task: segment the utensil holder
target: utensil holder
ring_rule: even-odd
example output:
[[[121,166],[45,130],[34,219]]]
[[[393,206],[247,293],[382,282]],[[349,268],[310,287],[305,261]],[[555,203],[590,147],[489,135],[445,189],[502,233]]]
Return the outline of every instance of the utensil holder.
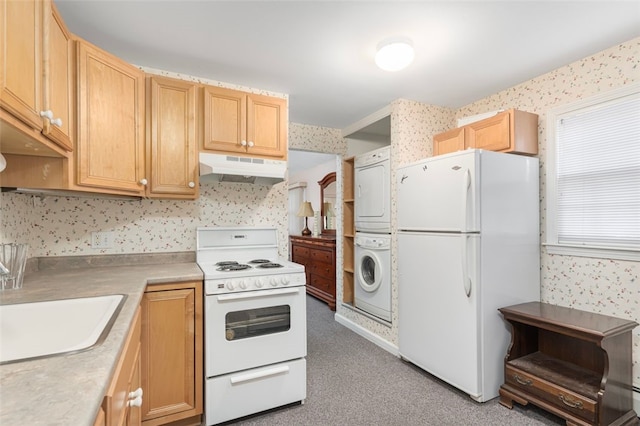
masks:
[[[23,281],[28,249],[28,244],[19,244],[11,243],[9,244],[0,244],[0,290],[17,289],[22,288]]]

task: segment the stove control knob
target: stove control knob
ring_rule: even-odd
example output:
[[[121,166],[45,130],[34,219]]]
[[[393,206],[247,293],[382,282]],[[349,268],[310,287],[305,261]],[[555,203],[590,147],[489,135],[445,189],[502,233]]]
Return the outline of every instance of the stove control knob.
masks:
[[[257,278],[255,282],[255,286],[258,288],[262,288],[262,287],[264,283],[262,279],[261,278]]]
[[[285,277],[282,277],[281,280],[280,279],[282,285],[285,286],[289,284],[289,279]]]
[[[275,278],[271,278],[269,282],[271,286],[275,287],[276,286],[278,285],[277,280]]]
[[[238,284],[241,289],[245,290],[247,288],[247,284],[244,280],[240,280]]]
[[[234,290],[234,286],[232,281],[228,281],[225,283],[225,287],[229,290]]]

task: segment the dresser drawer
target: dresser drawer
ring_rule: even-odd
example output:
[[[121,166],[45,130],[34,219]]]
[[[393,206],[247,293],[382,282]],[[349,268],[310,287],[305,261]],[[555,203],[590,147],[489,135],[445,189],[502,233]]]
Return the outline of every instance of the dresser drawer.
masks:
[[[595,422],[597,418],[597,402],[584,396],[568,390],[561,386],[556,385],[552,383],[529,374],[507,364],[505,382],[517,389],[521,391],[540,398],[562,410],[573,414],[591,423]]]
[[[331,279],[316,275],[312,274],[310,278],[310,283],[307,284],[310,286],[332,295],[334,294],[335,290],[334,281]]]
[[[303,260],[305,259],[309,259],[310,257],[310,249],[306,247],[303,247],[298,245],[294,245],[292,249],[292,255],[295,263],[295,259]]]
[[[325,250],[313,250],[311,253],[311,257],[314,261],[326,263],[333,264],[333,254],[331,251]]]
[[[324,263],[314,263],[309,268],[311,274],[320,276],[328,279],[335,280],[335,269],[332,265]]]

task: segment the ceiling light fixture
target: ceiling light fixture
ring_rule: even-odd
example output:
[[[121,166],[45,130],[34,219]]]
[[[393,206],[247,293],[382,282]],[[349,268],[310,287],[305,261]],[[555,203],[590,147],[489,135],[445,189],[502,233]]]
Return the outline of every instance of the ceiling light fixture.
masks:
[[[399,71],[411,64],[414,58],[414,50],[411,41],[406,38],[395,38],[382,41],[378,46],[375,58],[375,62],[378,67],[386,71]]]

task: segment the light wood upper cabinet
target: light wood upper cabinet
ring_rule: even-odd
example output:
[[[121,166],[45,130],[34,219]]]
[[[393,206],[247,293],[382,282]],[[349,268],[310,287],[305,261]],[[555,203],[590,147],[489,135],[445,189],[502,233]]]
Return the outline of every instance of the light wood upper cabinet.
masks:
[[[80,39],[77,43],[78,73],[78,135],[76,161],[77,185],[117,191],[141,196],[145,195],[145,186],[147,182],[145,174],[144,99],[145,75],[141,70],[98,48]]]
[[[208,86],[204,87],[204,132],[203,149],[208,150],[271,158],[286,159],[287,151],[287,104],[285,99],[247,93],[230,89]]]
[[[450,152],[454,152],[465,149],[465,127],[457,128],[434,136],[433,141],[433,154],[434,156]]]
[[[433,136],[433,147],[434,155],[438,155],[471,148],[530,155],[536,155],[538,151],[538,116],[532,113],[511,109],[485,119]]]
[[[62,153],[73,149],[73,66],[73,54],[71,36],[62,22],[54,5],[48,0],[30,0],[14,1],[0,0],[0,49],[2,53],[0,73],[0,106],[18,120],[37,132],[41,132],[63,149]],[[9,147],[3,151],[19,154],[43,155],[41,150],[20,149],[21,141],[9,141],[17,147]]]
[[[2,0],[0,11],[2,15],[1,46],[0,52],[4,52],[0,80],[2,87],[0,105],[21,120],[36,129],[42,129],[42,118],[40,114],[43,99],[42,90],[43,40],[44,2],[39,0],[11,1]]]
[[[51,4],[49,11],[49,19],[45,20],[45,24],[44,77],[43,89],[44,97],[44,110],[52,112],[53,120],[44,119],[43,133],[48,137],[66,149],[73,150],[73,135],[75,122],[75,104],[73,100],[75,79],[74,78],[74,53],[72,37],[61,18],[55,6]]]
[[[184,81],[153,76],[147,79],[147,97],[148,113],[147,122],[148,152],[147,157],[149,182],[148,197],[196,199],[198,194],[198,131],[197,88],[195,84]]]
[[[203,367],[202,282],[188,282],[172,284],[161,284],[148,286],[142,300],[142,380],[144,392],[142,412],[144,426],[154,426],[184,419],[199,418],[203,410]]]

